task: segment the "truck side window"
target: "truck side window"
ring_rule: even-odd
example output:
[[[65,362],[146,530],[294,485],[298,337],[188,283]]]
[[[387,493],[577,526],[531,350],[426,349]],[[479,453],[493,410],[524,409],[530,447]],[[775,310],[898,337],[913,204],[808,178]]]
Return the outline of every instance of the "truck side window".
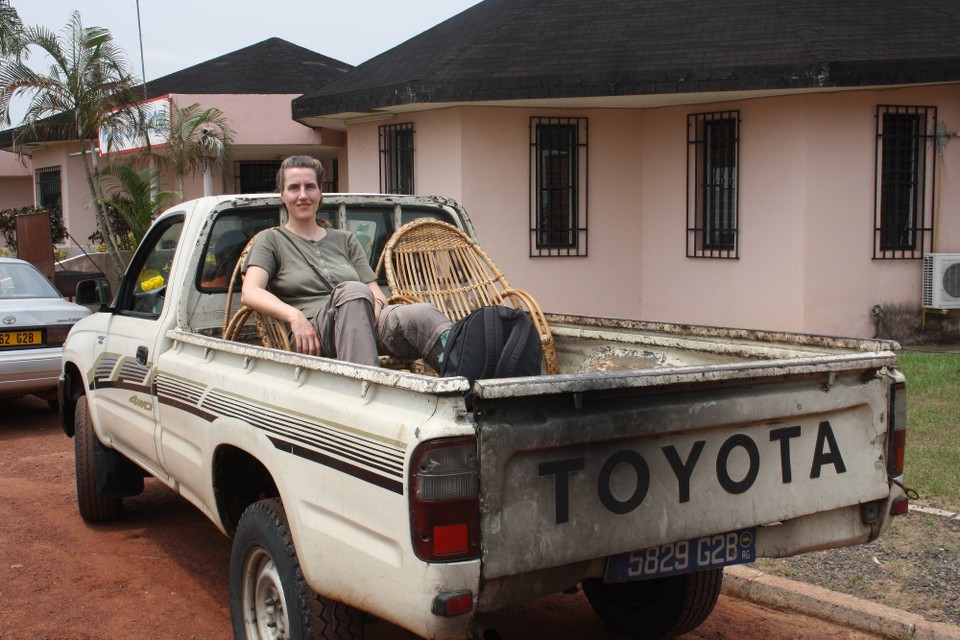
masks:
[[[196,284],[200,291],[211,293],[226,291],[238,259],[249,240],[260,231],[279,225],[279,214],[276,207],[242,210],[237,213],[226,213],[217,217],[210,232],[202,258],[203,262],[197,270],[197,280]]]
[[[182,216],[168,219],[167,224],[154,227],[141,244],[128,267],[118,293],[116,311],[156,317],[162,310],[166,288],[180,235],[184,224]]]
[[[348,207],[346,211],[346,228],[355,235],[366,253],[371,268],[375,268],[380,252],[393,231],[392,217],[393,213],[392,208],[386,207]]]

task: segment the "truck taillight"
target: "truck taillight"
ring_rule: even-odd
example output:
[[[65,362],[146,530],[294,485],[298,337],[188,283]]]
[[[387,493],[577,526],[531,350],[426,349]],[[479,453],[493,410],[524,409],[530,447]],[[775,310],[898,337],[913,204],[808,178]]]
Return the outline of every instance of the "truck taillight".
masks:
[[[904,468],[905,439],[906,435],[906,386],[903,381],[892,384],[890,396],[890,419],[888,433],[888,455],[887,459],[888,475],[894,478],[903,474]]]
[[[415,552],[422,561],[445,562],[478,558],[479,552],[479,515],[477,445],[474,437],[430,441],[420,446],[414,453],[411,464],[411,489],[410,493],[412,540]]]

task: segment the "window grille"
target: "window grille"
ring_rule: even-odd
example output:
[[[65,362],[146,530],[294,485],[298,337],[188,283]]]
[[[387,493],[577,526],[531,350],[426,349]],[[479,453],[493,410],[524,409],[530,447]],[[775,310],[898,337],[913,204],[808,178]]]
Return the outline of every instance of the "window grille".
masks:
[[[874,259],[919,259],[931,249],[934,224],[936,131],[937,123],[937,108],[930,106],[908,106],[878,105],[876,114],[875,193]]]
[[[276,179],[281,163],[280,161],[238,161],[234,172],[236,177],[235,192],[241,194],[273,193],[277,191]]]
[[[379,126],[380,178],[381,191],[385,193],[402,194],[414,194],[414,130],[413,123],[403,123]]]
[[[276,177],[282,162],[278,161],[236,161],[234,169],[235,194],[277,193]],[[331,159],[331,170],[327,170],[323,184],[321,185],[323,193],[336,193],[338,189],[338,159]]]
[[[687,142],[687,228],[686,253],[687,257],[722,258],[734,259],[739,257],[738,228],[739,221],[738,202],[739,158],[739,111],[689,114]]]
[[[56,215],[62,215],[62,199],[61,168],[58,166],[52,167],[40,168],[35,170],[36,201],[38,206],[52,211]]]
[[[565,256],[587,256],[587,182],[588,120],[584,118],[556,118],[532,117],[530,125],[530,257]]]

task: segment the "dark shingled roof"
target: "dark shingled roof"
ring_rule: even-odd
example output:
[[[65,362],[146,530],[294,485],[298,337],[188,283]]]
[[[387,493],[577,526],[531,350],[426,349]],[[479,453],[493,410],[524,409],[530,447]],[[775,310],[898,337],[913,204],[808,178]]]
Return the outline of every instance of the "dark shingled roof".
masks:
[[[294,118],[304,118],[423,103],[689,93],[698,92],[827,88],[960,81],[960,3],[956,0],[799,0],[538,0],[486,0],[294,101]]]
[[[276,37],[255,44],[148,82],[146,91],[151,98],[170,93],[195,94],[302,94],[316,89],[353,68],[348,64],[328,57]]]

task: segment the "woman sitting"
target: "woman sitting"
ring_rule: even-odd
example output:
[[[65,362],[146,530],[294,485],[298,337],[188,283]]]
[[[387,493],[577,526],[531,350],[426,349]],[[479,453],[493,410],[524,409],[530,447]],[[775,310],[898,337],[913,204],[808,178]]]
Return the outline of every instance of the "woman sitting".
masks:
[[[292,156],[282,162],[276,182],[289,218],[283,226],[258,235],[247,256],[241,299],[244,305],[287,324],[290,328],[292,348],[301,353],[319,355],[377,367],[380,353],[402,359],[424,358],[431,367],[438,369],[443,346],[442,336],[453,324],[432,304],[389,305],[361,246],[351,232],[324,227],[317,222],[317,214],[322,198],[321,185],[325,174],[320,162],[308,156]]]

